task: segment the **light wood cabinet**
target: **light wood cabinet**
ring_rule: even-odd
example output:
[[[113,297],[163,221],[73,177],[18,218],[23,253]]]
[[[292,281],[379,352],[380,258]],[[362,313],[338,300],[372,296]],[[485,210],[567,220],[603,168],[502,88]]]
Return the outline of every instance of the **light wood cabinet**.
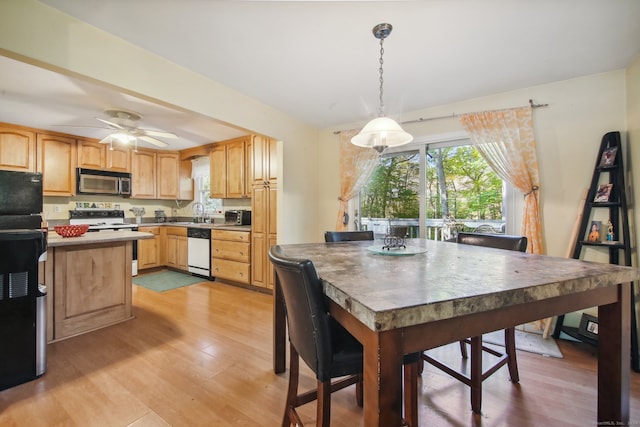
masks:
[[[38,133],[36,146],[37,150],[37,171],[43,174],[43,196],[75,196],[76,178],[75,173],[77,161],[76,139],[56,135],[42,134]]]
[[[78,167],[83,168],[100,170],[105,168],[106,162],[106,146],[95,141],[79,139],[77,141]]]
[[[131,198],[156,199],[156,151],[141,149],[139,147],[138,152],[132,151],[131,155],[132,159],[131,163],[132,169],[132,191]]]
[[[253,141],[252,159],[253,173],[252,204],[252,283],[256,286],[273,289],[275,281],[273,268],[268,258],[268,249],[277,243],[277,196],[278,192],[277,171],[277,141],[261,136],[256,136]]]
[[[213,146],[209,153],[210,161],[210,198],[226,198],[226,165],[227,167],[226,158],[226,147],[222,142]]]
[[[100,144],[98,140],[81,139],[77,140],[78,167],[82,168],[113,171],[116,172],[125,172],[129,173],[131,170],[131,157],[129,148],[118,144],[114,145]]]
[[[138,245],[138,265],[139,269],[143,269],[161,266],[161,249],[160,226],[154,226],[150,227],[139,227],[139,232],[145,232],[154,234],[154,239],[139,240]]]
[[[175,152],[159,151],[156,154],[157,178],[157,186],[156,199],[167,199],[171,200],[178,199],[179,195],[180,165],[179,153]]]
[[[131,150],[127,147],[115,145],[106,149],[106,164],[105,166],[107,170],[117,172],[122,172],[131,173]]]
[[[211,168],[210,181],[211,185],[210,190],[210,198],[247,198],[250,194],[250,182],[247,178],[251,175],[247,174],[248,154],[247,147],[251,147],[251,136],[247,136],[218,143],[213,146],[210,152],[210,162]]]
[[[266,183],[277,183],[277,141],[267,137],[255,134],[252,146],[252,179],[253,185],[262,185]]]
[[[71,246],[62,246],[50,248],[46,264],[53,264],[53,287],[49,282],[49,297],[52,301],[53,314],[50,318],[53,324],[52,339],[59,340],[132,318],[131,266],[132,248],[132,241],[101,243]]]
[[[183,227],[166,227],[166,236],[164,245],[166,253],[166,260],[165,264],[170,267],[186,271],[188,271],[188,267],[187,263],[188,255],[187,228]]]
[[[246,161],[247,156],[246,151],[246,143],[247,137],[227,142],[226,164],[227,164],[226,170],[227,180],[226,184],[227,198],[247,198],[249,193],[247,186]]]
[[[211,275],[217,278],[225,279],[244,284],[251,284],[251,240],[249,231],[237,231],[213,229],[211,236],[211,266],[212,270]]]
[[[151,150],[139,148],[137,152],[131,152],[132,198],[175,200],[173,199],[193,200],[193,185],[190,176],[190,165],[184,165],[185,170],[188,171],[189,177],[181,169],[180,153],[176,152]]]
[[[26,172],[36,172],[36,133],[10,125],[0,124],[0,169],[4,170]]]
[[[190,160],[180,160],[179,177],[179,191],[178,200],[194,200],[194,181],[192,177],[192,164]]]

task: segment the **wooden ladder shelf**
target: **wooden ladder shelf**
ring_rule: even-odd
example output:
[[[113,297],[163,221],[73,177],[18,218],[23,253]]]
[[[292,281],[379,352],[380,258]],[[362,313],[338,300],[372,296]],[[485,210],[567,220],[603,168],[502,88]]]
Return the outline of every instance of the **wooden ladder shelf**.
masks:
[[[576,235],[572,258],[581,260],[587,247],[608,252],[609,263],[622,265],[631,266],[631,247],[624,170],[620,132],[614,131],[603,135],[591,182],[585,201],[578,231]],[[597,335],[581,328],[564,326],[564,315],[560,315],[557,320],[553,335],[555,339],[560,337],[560,332],[564,333],[575,339],[592,344],[597,344]],[[635,308],[635,283],[632,283],[631,308],[631,359],[632,367],[635,371],[640,372],[640,359],[638,351],[637,316]],[[601,221],[595,221],[599,218],[605,218]],[[598,228],[597,232],[592,229]]]

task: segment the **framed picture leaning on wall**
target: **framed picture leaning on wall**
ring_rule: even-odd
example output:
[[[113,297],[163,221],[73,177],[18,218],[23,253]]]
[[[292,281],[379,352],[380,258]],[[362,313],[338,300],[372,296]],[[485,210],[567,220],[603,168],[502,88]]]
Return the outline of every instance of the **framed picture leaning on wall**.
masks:
[[[616,155],[618,148],[616,145],[615,147],[611,147],[604,150],[601,158],[599,166],[602,167],[613,166],[615,162]]]
[[[610,197],[613,184],[600,184],[596,193],[594,200],[594,202],[608,202]]]

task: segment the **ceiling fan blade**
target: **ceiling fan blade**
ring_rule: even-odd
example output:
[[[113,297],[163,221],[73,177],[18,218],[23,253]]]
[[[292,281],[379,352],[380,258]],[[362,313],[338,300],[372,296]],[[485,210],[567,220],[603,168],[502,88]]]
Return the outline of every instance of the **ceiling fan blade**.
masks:
[[[112,143],[113,139],[111,135],[106,136],[106,137],[99,141],[100,144],[107,144]]]
[[[94,118],[106,124],[114,129],[124,129],[124,127],[116,123],[112,122],[108,120],[97,117]]]
[[[144,135],[142,135],[138,137],[138,138],[159,147],[167,147],[168,145],[167,143],[150,136]]]
[[[171,138],[177,138],[179,137],[175,134],[171,132],[157,130],[145,129],[139,128],[138,130],[142,136],[143,135],[152,137]]]

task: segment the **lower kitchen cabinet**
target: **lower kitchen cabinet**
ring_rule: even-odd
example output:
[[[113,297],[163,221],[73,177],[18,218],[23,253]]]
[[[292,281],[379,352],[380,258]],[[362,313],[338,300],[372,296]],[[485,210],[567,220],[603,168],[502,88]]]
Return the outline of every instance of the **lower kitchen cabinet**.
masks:
[[[160,251],[161,246],[160,237],[160,226],[153,226],[149,227],[139,227],[139,232],[145,232],[154,234],[154,239],[140,240],[138,244],[138,268],[141,269],[151,268],[161,266]]]
[[[237,231],[213,229],[211,237],[211,258],[212,276],[222,279],[226,279],[243,284],[251,284],[251,264],[250,231]]]
[[[166,238],[165,242],[166,258],[166,266],[181,270],[188,271],[188,251],[187,228],[183,227],[166,227]]]
[[[52,328],[48,330],[48,341],[59,340],[87,332],[132,318],[131,264],[132,250],[132,241],[106,243],[82,244],[71,246],[49,247],[45,269],[50,274],[46,280],[48,289],[48,319],[52,324]]]

